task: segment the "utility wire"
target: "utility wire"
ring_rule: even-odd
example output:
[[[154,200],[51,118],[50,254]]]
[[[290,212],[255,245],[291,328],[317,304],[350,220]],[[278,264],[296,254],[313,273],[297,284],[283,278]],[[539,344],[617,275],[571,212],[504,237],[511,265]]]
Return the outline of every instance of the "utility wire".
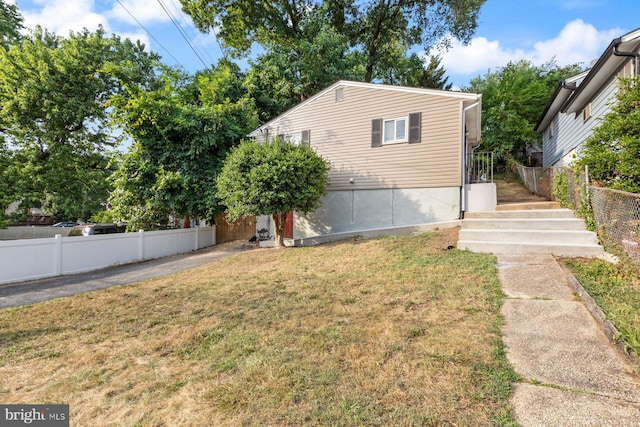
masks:
[[[182,64],[175,58],[167,48],[163,46],[161,42],[155,37],[153,35],[150,31],[146,29],[142,23],[128,10],[120,0],[116,0],[120,5],[131,17],[157,44],[177,63],[182,67],[187,68]]]
[[[198,53],[191,43],[186,35],[180,26],[164,4],[162,0],[158,0],[158,2],[161,6],[174,25],[178,30],[186,42],[201,62],[206,69],[208,67],[202,58]]]
[[[185,19],[185,14],[177,7],[175,0],[168,0],[168,2],[172,7],[175,16],[179,17],[181,24],[183,24],[182,28],[186,28],[189,33],[189,35],[194,41],[197,37],[197,33],[194,31],[194,27]],[[215,61],[209,53],[205,46],[201,45],[199,50],[203,53],[212,65]]]

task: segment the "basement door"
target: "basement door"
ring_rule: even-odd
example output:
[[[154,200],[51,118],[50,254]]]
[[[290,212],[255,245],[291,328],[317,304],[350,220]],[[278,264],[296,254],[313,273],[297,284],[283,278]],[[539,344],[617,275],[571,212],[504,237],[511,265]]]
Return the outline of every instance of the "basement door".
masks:
[[[286,222],[285,220],[284,238],[293,238],[293,211],[290,211],[285,214]]]

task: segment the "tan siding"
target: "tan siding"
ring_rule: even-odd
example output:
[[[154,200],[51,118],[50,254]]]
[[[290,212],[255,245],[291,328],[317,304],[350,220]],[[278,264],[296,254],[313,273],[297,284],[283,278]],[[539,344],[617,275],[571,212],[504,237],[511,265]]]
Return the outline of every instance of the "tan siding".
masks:
[[[336,102],[334,90],[328,92],[273,124],[270,130],[271,135],[282,133],[292,135],[298,134],[303,130],[311,129],[311,146],[332,164],[330,190],[386,188],[416,188],[460,186],[461,118],[461,99],[428,94],[402,93],[360,87],[344,86],[344,101]],[[394,144],[371,149],[371,120],[378,118],[387,119],[406,116],[415,112],[422,112],[422,141],[417,144]],[[353,177],[354,183],[348,181]]]

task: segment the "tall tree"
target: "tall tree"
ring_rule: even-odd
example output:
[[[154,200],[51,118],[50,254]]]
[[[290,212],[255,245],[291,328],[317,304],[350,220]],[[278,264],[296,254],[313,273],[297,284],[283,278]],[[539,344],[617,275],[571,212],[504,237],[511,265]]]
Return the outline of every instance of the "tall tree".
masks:
[[[6,3],[4,0],[0,0],[0,44],[6,49],[12,43],[17,42],[20,38],[20,32],[23,28],[23,18],[19,13],[15,4]]]
[[[576,164],[579,169],[588,164],[590,178],[604,186],[625,191],[640,193],[640,77],[619,79],[620,87],[616,95],[616,100],[610,112],[604,116],[601,122],[580,152],[580,157]]]
[[[320,9],[309,13],[305,20],[300,25],[300,38],[292,41],[288,45],[280,44],[275,45],[267,52],[260,55],[253,61],[249,76],[253,84],[253,90],[261,115],[260,120],[266,121],[340,79],[362,80],[364,70],[356,53],[348,49],[348,38],[338,32],[327,23],[327,14]]]
[[[483,150],[495,152],[499,156],[509,154],[521,161],[525,160],[527,153],[527,147],[540,147],[542,143],[541,135],[533,130],[535,125],[541,116],[557,85],[560,81],[581,71],[578,65],[559,67],[553,60],[539,67],[526,60],[519,60],[497,70],[472,79],[469,87],[464,90],[482,94],[482,126],[483,140],[481,146]]]
[[[451,43],[448,34],[467,44],[476,30],[479,11],[485,0],[382,0],[370,2],[323,0],[280,0],[269,2],[210,0],[181,0],[184,9],[192,18],[196,26],[203,32],[215,31],[226,46],[230,48],[234,55],[246,55],[254,43],[259,45],[266,51],[284,51],[291,49],[291,59],[303,55],[306,45],[297,45],[297,41],[305,39],[305,22],[319,12],[325,17],[324,21],[331,30],[345,38],[344,49],[352,49],[357,52],[363,68],[362,80],[369,82],[384,76],[390,66],[394,67],[398,46],[402,46],[403,53],[413,47],[420,45],[427,49],[439,42],[445,49]],[[310,72],[305,68],[300,71],[304,73]]]
[[[258,124],[254,105],[243,82],[243,77],[236,65],[223,60],[216,68],[191,76],[165,67],[158,79],[159,84],[153,88],[125,83],[128,92],[115,97],[111,103],[117,121],[133,139],[134,143],[123,159],[113,178],[115,188],[110,199],[115,218],[128,224],[133,229],[153,229],[166,227],[171,216],[211,219],[220,211],[214,180],[229,149]]]
[[[0,50],[0,134],[11,148],[14,159],[20,160],[20,174],[14,197],[26,203],[44,203],[44,208],[61,219],[88,219],[95,210],[99,210],[108,193],[106,178],[110,173],[108,154],[120,141],[111,126],[106,104],[111,95],[123,90],[118,80],[102,71],[108,63],[125,63],[128,77],[133,80],[146,80],[154,66],[157,57],[144,51],[144,46],[114,36],[107,38],[103,30],[70,33],[68,37],[60,37],[38,27],[33,33],[10,45],[7,50]]]
[[[420,55],[414,53],[408,56],[398,55],[394,69],[389,67],[388,74],[382,81],[389,84],[399,84],[405,86],[446,90],[450,90],[452,86],[445,75],[446,71],[441,64],[441,59],[437,56],[431,56],[427,64]]]

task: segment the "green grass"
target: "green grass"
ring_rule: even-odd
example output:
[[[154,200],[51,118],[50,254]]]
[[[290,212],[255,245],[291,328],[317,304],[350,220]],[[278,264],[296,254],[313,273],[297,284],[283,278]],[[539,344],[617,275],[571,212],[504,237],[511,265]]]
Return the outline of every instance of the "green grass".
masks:
[[[619,263],[615,264],[599,259],[564,259],[563,263],[569,268],[587,291],[591,295],[610,321],[614,324],[620,333],[619,339],[624,340],[629,350],[640,356],[640,277],[638,267],[623,251],[616,251],[620,259]]]
[[[493,256],[445,249],[457,241],[457,230],[447,230],[415,236],[351,241],[315,247],[251,251],[198,269],[137,284],[0,312],[0,400],[4,403],[69,403],[72,425],[240,425],[443,426],[516,425],[510,404],[511,383],[518,380],[506,358],[500,332],[502,321],[499,311],[502,299]]]

